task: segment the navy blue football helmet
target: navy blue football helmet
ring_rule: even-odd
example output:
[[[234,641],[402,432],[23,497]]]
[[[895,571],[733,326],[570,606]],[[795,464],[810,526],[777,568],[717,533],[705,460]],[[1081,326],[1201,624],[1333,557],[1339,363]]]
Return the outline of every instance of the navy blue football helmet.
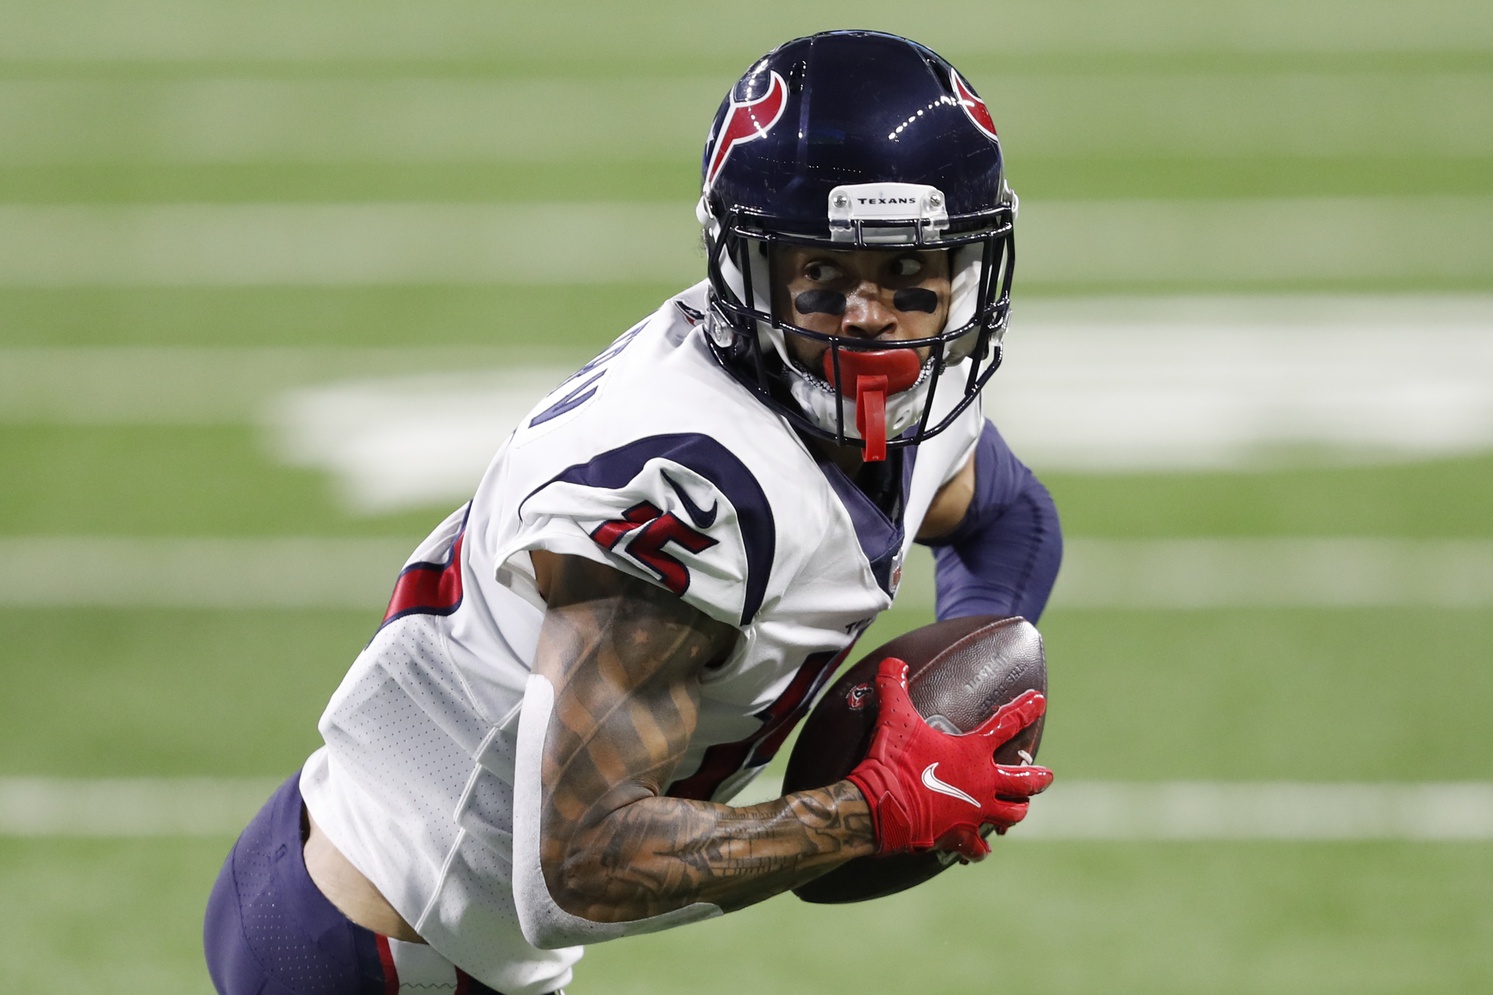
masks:
[[[885,448],[916,444],[944,429],[973,401],[1000,363],[1014,261],[1013,227],[1018,203],[1006,180],[1000,142],[985,103],[947,60],[903,37],[868,31],[832,31],[790,41],[761,57],[737,82],[717,112],[702,159],[703,192],[697,213],[704,228],[710,292],[706,335],[723,366],[804,432],[861,448],[866,459],[883,458]],[[949,250],[951,284],[949,316],[941,332],[930,338],[889,342],[818,333],[783,321],[769,276],[771,253],[780,245],[820,246],[826,249]],[[827,344],[821,369],[805,369],[785,343],[794,335]],[[964,391],[958,402],[935,404],[935,387],[953,377]]]

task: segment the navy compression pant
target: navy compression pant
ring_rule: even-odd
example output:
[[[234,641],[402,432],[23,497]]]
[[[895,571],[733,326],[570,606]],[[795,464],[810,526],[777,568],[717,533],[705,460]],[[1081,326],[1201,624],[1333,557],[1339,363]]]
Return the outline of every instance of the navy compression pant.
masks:
[[[347,919],[317,888],[306,869],[303,853],[306,825],[298,774],[280,786],[240,836],[220,872],[209,898],[204,925],[204,945],[209,972],[219,995],[398,995],[403,980],[410,991],[449,992],[458,995],[501,995],[442,960],[433,950],[384,937]],[[426,973],[401,979],[396,949],[415,956],[428,967],[432,962],[450,981],[446,984]]]

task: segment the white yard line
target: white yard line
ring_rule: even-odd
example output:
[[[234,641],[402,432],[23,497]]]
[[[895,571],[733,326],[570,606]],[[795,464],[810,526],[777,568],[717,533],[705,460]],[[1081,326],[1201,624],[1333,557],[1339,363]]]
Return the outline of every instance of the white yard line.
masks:
[[[1294,608],[1426,608],[1485,609],[1493,607],[1493,539],[1406,540],[1377,537],[1306,537],[1155,539],[1066,538],[1062,569],[1050,603],[1055,610],[1178,610]],[[907,563],[897,605],[930,608],[934,602],[931,558],[916,550]]]
[[[0,607],[180,608],[238,610],[279,609],[347,609],[378,613],[392,593],[394,581],[414,547],[413,540],[391,539],[282,538],[246,539],[219,538],[0,537]]]
[[[690,204],[684,203],[465,203],[0,205],[0,286],[214,286],[458,284],[574,285],[650,280],[687,285],[702,272],[697,226]],[[1025,285],[1121,282],[1140,289],[1159,281],[1245,287],[1259,281],[1481,279],[1493,268],[1493,197],[1424,196],[1369,198],[1295,198],[1213,201],[1034,201],[1023,205],[1020,278]],[[1384,249],[1384,218],[1394,218],[1394,252]]]
[[[1065,787],[1059,782],[1032,806],[1029,826],[1017,831],[1036,839],[1166,841],[1207,840],[1356,841],[1360,840],[1465,841],[1493,839],[1493,783],[1311,783],[1289,782],[1233,783],[1195,781],[1146,784],[1080,782]]]
[[[1175,471],[1357,464],[1476,454],[1493,450],[1493,296],[1454,296],[1041,300],[1022,305],[1007,340],[1008,362],[986,390],[985,406],[1017,452],[1038,471]],[[371,510],[452,503],[465,498],[499,443],[535,402],[584,358],[495,347],[481,349],[150,347],[0,349],[0,424],[187,425],[263,422],[272,428],[274,450],[294,463],[331,471],[352,508]]]
[[[1377,538],[1235,538],[1110,540],[1070,537],[1052,606],[1067,610],[1126,608],[1168,610],[1291,607],[1332,608],[1390,608],[1410,606],[1462,609],[1493,608],[1493,540],[1408,540]],[[336,538],[142,538],[138,537],[0,537],[0,608],[92,607],[245,610],[274,609],[340,609],[377,612],[387,600],[395,577],[413,548],[413,540]],[[929,610],[933,603],[931,558],[918,548],[907,564],[897,605]]]
[[[27,837],[148,837],[236,835],[279,783],[273,779],[185,778],[142,778],[82,779],[0,776],[0,836]]]
[[[563,161],[658,161],[698,155],[716,102],[729,80],[709,77],[575,79],[571,78],[409,78],[357,75],[319,79],[217,77],[210,75],[169,80],[58,78],[0,80],[0,118],[13,132],[0,150],[0,163],[238,163],[261,164],[312,163],[539,163]]]
[[[1210,782],[1060,782],[1035,803],[1026,822],[1008,837],[1013,841],[1395,841],[1440,842],[1493,840],[1493,782],[1396,783]],[[278,783],[275,779],[165,778],[79,779],[0,776],[0,837],[159,837],[232,836],[240,830]],[[781,786],[768,777],[736,798],[737,805],[775,796]]]
[[[1278,467],[1368,465],[1493,452],[1493,307],[1456,323],[1430,305],[1419,316],[1403,301],[1381,315],[1317,323],[1287,319],[1266,301],[1242,305],[1232,320],[1136,321],[1129,312],[1062,320],[1053,315],[1025,314],[1009,337],[1009,363],[986,388],[985,407],[1019,456],[1039,472],[1257,470]],[[292,464],[330,471],[348,508],[364,513],[455,503],[469,494],[497,447],[542,395],[564,377],[561,367],[535,368],[530,376],[512,365],[485,371],[306,384],[266,404],[275,451]],[[88,393],[57,382],[55,391],[25,386],[14,395],[38,394],[35,403],[17,400],[29,411],[60,410],[65,398],[81,421],[115,395],[111,384]],[[148,401],[153,406],[178,393],[169,385]],[[34,384],[55,383],[56,377],[37,377]]]
[[[697,155],[716,102],[730,82],[729,75],[493,78],[348,74],[312,79],[226,74],[212,66],[196,76],[169,78],[0,78],[1,163],[160,164],[678,162]],[[1011,149],[1018,190],[1025,156],[1132,156],[1247,157],[1265,149],[1273,156],[1385,156],[1384,135],[1426,157],[1468,158],[1493,153],[1493,76],[1478,70],[1335,69],[1324,73],[1297,66],[1184,69],[1175,66],[1073,71],[1018,71],[1008,67],[984,88],[1002,128],[1021,115]]]
[[[294,389],[327,386],[351,380],[403,378],[440,374],[444,387],[459,391],[463,380],[478,377],[487,389],[526,396],[530,405],[590,356],[580,351],[567,362],[526,363],[526,354],[509,347],[432,346],[426,347],[283,347],[193,346],[27,347],[0,348],[0,423],[83,425],[174,425],[251,424],[261,419],[276,397]],[[1490,324],[1493,320],[1493,302],[1490,298]]]
[[[1135,540],[1070,539],[1060,579],[1052,599],[1055,607],[1087,608],[1176,609],[1309,607],[1318,608],[1406,607],[1493,608],[1493,539],[1412,540],[1366,537],[1274,537]]]
[[[1094,438],[1095,448],[1129,450],[1182,423],[1203,442],[1222,429],[1245,441],[1260,419],[1242,406],[1268,406],[1285,429],[1298,424],[1309,439],[1311,423],[1336,410],[1340,435],[1361,424],[1394,424],[1408,444],[1429,427],[1468,419],[1493,426],[1493,295],[1285,296],[1250,297],[1033,299],[1020,301],[1007,341],[1008,363],[987,388],[989,406],[1007,414],[1002,427],[1040,440],[1065,434]],[[243,423],[256,421],[273,399],[292,389],[387,389],[440,394],[485,392],[488,404],[506,399],[524,410],[590,355],[585,349],[549,356],[498,344],[486,347],[33,346],[0,348],[0,423],[104,424]],[[1054,416],[1032,413],[1051,403]]]
[[[487,284],[567,285],[648,280],[674,281],[702,270],[696,220],[689,204],[609,203],[182,204],[137,206],[0,205],[0,286],[175,286]]]

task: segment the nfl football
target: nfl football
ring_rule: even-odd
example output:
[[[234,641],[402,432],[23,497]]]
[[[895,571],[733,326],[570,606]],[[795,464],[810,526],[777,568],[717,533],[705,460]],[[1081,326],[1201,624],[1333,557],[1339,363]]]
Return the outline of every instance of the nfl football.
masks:
[[[806,719],[788,762],[783,785],[784,793],[825,786],[842,779],[858,764],[869,748],[878,709],[875,675],[880,661],[893,656],[907,662],[909,698],[930,725],[952,734],[972,731],[1004,704],[1032,689],[1046,693],[1046,670],[1042,639],[1036,628],[1021,617],[975,616],[934,623],[903,634],[866,655],[839,678]],[[848,903],[886,896],[924,882],[958,860],[952,855],[932,852],[857,858],[793,890],[801,900],[816,903]],[[995,752],[996,761],[1005,764],[1031,763],[1036,756],[1044,720],[1039,719]]]

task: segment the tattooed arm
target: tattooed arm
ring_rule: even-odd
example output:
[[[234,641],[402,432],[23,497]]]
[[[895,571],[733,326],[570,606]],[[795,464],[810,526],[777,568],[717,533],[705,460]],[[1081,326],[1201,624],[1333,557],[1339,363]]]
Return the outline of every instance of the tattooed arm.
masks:
[[[865,800],[849,781],[746,808],[664,797],[697,722],[701,670],[729,654],[737,633],[658,588],[587,560],[540,553],[534,557],[548,606],[534,671],[553,687],[553,705],[542,746],[539,861],[548,895],[565,914],[592,923],[633,923],[641,931],[674,924],[639,922],[701,903],[726,912],[758,902],[875,849],[874,832]]]

